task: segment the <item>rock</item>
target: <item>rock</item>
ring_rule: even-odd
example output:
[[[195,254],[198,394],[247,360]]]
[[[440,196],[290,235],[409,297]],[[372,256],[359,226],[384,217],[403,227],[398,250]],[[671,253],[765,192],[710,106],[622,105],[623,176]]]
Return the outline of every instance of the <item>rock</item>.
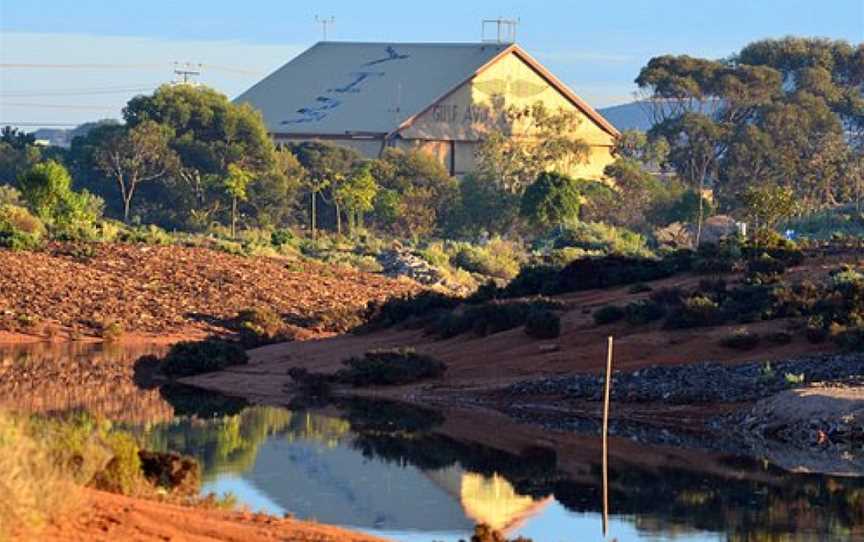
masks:
[[[706,219],[703,224],[701,240],[702,243],[717,243],[723,239],[737,235],[738,230],[736,221],[731,217],[727,215],[716,215]]]
[[[178,495],[197,495],[200,484],[200,467],[195,459],[172,452],[157,452],[141,450],[139,454],[142,472],[147,480],[155,486],[164,488]]]

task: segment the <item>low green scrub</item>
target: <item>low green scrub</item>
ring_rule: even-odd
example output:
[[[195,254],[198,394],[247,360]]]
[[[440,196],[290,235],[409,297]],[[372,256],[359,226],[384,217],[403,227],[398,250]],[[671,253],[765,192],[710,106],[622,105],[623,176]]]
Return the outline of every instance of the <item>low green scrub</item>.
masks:
[[[280,315],[267,306],[260,306],[245,309],[240,311],[235,319],[234,326],[237,330],[241,344],[247,349],[280,342],[286,342],[294,340],[294,335],[291,329],[286,324]]]
[[[605,325],[622,320],[625,316],[625,311],[620,307],[612,305],[606,305],[594,311],[592,315],[595,324],[600,325]]]
[[[426,326],[426,331],[445,339],[469,332],[482,336],[501,332],[525,325],[530,313],[537,311],[564,310],[565,304],[551,299],[539,297],[534,299],[510,301],[494,300],[486,303],[466,306],[461,312],[454,311],[443,313],[431,324]]]
[[[648,246],[645,237],[637,233],[627,229],[599,222],[576,222],[559,230],[551,240],[554,249],[571,248],[576,248],[588,251],[597,251],[609,255],[618,255],[647,258],[654,255]]]
[[[451,263],[470,272],[503,279],[511,279],[517,275],[525,259],[524,252],[519,244],[499,238],[494,238],[482,245],[461,244],[451,259]]]
[[[405,322],[418,321],[420,327],[439,316],[442,312],[454,310],[462,301],[460,298],[428,290],[412,296],[392,297],[380,302],[369,302],[363,316],[365,322],[357,331],[372,331]]]
[[[759,344],[761,337],[757,334],[744,329],[737,329],[721,340],[721,344],[725,347],[740,350],[750,350],[754,348]]]
[[[624,318],[628,324],[636,326],[645,324],[662,319],[666,314],[666,308],[661,304],[651,299],[647,299],[627,304],[624,309]]]
[[[358,386],[381,385],[402,385],[443,376],[447,368],[446,364],[432,357],[416,353],[413,349],[371,350],[361,357],[355,357],[344,361],[345,368],[336,372],[334,378],[336,382]]]
[[[39,248],[46,233],[46,229],[41,220],[29,213],[26,208],[8,204],[0,205],[0,248],[8,248],[14,250],[34,250]]]
[[[708,297],[700,295],[694,295],[684,300],[682,305],[674,309],[669,315],[666,321],[666,327],[672,329],[711,326],[720,325],[726,321],[726,317],[717,302]]]
[[[525,331],[528,336],[537,339],[551,339],[559,337],[561,332],[561,320],[559,315],[552,311],[547,309],[537,309],[529,311],[525,324]]]
[[[231,366],[248,364],[248,356],[240,343],[214,338],[209,338],[201,341],[186,341],[174,344],[162,360],[159,367],[161,372],[169,377],[176,378],[221,370]]]

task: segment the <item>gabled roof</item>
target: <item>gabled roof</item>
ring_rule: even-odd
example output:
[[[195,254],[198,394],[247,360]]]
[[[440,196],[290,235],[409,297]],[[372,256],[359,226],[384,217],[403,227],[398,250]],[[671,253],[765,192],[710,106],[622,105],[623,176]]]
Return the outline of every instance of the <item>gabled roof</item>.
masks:
[[[481,43],[393,43],[319,42],[240,95],[235,101],[248,103],[262,111],[268,129],[271,133],[290,135],[385,135],[407,126],[418,116],[470,80],[501,57],[512,52],[527,63],[554,87],[610,134],[617,135],[615,128],[536,61],[515,44]]]

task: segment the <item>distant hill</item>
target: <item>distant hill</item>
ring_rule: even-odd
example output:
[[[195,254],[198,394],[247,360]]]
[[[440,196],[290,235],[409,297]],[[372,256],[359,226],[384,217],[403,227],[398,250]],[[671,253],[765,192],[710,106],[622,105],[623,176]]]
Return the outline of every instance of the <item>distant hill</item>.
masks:
[[[34,131],[32,133],[36,140],[46,141],[48,145],[69,148],[74,137],[86,135],[92,129],[101,125],[115,125],[120,123],[113,119],[103,119],[98,121],[84,123],[72,129],[41,128]]]
[[[638,102],[632,102],[624,104],[598,109],[599,113],[616,127],[619,131],[632,130],[648,131],[652,125],[652,121],[644,106]]]

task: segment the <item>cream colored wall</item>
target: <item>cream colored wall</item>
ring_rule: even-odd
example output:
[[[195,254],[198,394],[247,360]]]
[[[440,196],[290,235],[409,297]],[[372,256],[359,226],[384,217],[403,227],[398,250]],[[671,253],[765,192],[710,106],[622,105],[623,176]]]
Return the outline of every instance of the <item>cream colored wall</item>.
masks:
[[[402,137],[409,140],[456,140],[456,173],[464,173],[474,169],[473,148],[489,131],[500,127],[492,111],[499,111],[508,106],[528,106],[540,101],[550,110],[564,109],[570,111],[577,111],[581,121],[573,135],[583,140],[591,146],[587,163],[575,164],[568,173],[574,177],[601,178],[606,165],[612,162],[611,149],[614,144],[614,137],[601,128],[515,54],[511,53],[501,59],[417,118],[411,125],[400,132]],[[524,127],[515,126],[512,133],[526,135]]]

